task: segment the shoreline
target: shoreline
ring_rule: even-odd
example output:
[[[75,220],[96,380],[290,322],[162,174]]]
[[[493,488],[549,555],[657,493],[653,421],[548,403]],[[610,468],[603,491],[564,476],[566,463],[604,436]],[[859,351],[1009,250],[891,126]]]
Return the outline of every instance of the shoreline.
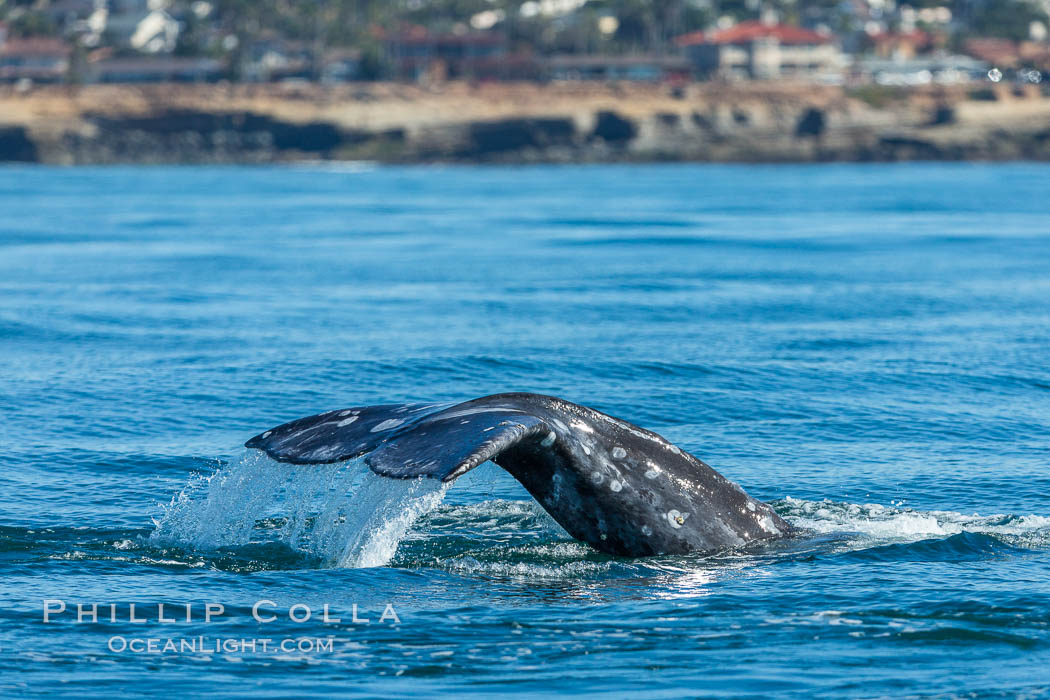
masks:
[[[1037,166],[1050,163],[1050,158],[974,159],[916,159],[907,160],[827,161],[716,161],[682,160],[635,160],[566,162],[544,161],[483,161],[473,162],[465,160],[450,161],[407,161],[403,162],[331,159],[322,161],[300,160],[277,160],[269,162],[123,162],[65,164],[30,161],[0,160],[0,170],[35,169],[75,170],[88,168],[101,169],[140,168],[144,169],[193,168],[257,169],[328,170],[348,172],[385,168],[471,168],[511,169],[560,167],[573,168],[620,166],[640,167],[697,166],[751,168],[757,166],[773,168],[808,166],[816,167],[837,166],[868,166],[882,168],[897,165],[947,165],[951,164],[981,166],[1030,165]]]
[[[0,89],[0,162],[30,162],[58,165],[146,164],[247,164],[329,162],[512,164],[545,163],[792,163],[932,161],[1050,161],[1050,97],[1037,86],[980,85],[913,88],[846,88],[785,83],[695,83],[678,87],[657,84],[555,83],[445,84],[429,87],[388,83],[369,83],[322,87],[311,85],[192,85],[46,86],[19,93],[13,88]]]

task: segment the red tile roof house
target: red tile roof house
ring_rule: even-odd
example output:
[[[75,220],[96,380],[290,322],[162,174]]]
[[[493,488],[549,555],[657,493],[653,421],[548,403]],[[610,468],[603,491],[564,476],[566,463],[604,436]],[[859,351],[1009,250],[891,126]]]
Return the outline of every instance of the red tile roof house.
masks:
[[[987,62],[1000,69],[1015,68],[1021,63],[1021,57],[1018,44],[1008,39],[992,38],[975,38],[965,41],[965,53]]]
[[[474,78],[483,79],[503,77],[503,73],[513,68],[513,57],[508,56],[508,44],[506,36],[497,32],[475,32],[466,34],[432,33],[421,27],[409,27],[401,32],[381,35],[390,61],[398,78],[410,80],[456,78]]]
[[[771,79],[785,77],[812,79],[826,75],[840,74],[847,62],[830,36],[795,26],[748,21],[726,29],[704,32],[695,32],[678,37],[675,44],[684,48],[698,75],[709,78],[746,79]]]
[[[72,47],[63,40],[50,38],[28,38],[26,39],[8,39],[0,45],[0,81],[11,82],[27,79],[37,82],[58,82],[64,80],[69,70]]]
[[[918,55],[925,53],[934,48],[935,38],[928,33],[918,28],[909,32],[881,32],[868,36],[876,56],[902,61],[913,59]]]

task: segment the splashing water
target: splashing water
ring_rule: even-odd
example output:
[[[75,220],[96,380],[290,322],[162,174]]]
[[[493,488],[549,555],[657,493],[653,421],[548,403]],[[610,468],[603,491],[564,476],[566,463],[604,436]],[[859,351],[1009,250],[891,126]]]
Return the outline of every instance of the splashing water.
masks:
[[[202,550],[276,541],[320,559],[326,566],[355,568],[381,566],[391,561],[400,542],[417,519],[440,504],[450,485],[429,479],[397,480],[376,476],[359,460],[323,465],[293,465],[277,463],[257,451],[248,451],[236,462],[208,476],[198,478],[170,502],[150,539],[156,543],[174,543]]]
[[[807,500],[788,497],[773,504],[779,513],[799,528],[820,534],[853,533],[860,536],[856,543],[858,547],[941,538],[968,532],[991,535],[1014,546],[1037,548],[1050,546],[1050,517],[1033,514],[1027,515],[996,514],[985,515],[936,510],[924,511],[898,506]]]

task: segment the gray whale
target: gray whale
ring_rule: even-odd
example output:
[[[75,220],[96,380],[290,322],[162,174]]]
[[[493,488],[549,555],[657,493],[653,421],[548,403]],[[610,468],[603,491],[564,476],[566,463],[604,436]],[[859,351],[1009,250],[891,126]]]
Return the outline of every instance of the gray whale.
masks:
[[[795,529],[768,507],[700,460],[652,432],[587,407],[553,397],[526,393],[503,393],[456,404],[394,404],[356,407],[328,412],[282,424],[248,440],[245,447],[261,449],[276,460],[296,464],[330,463],[363,456],[370,469],[381,476],[403,479],[426,477],[450,482],[489,459],[509,472],[570,535],[605,553],[631,557],[713,551],[791,535]]]

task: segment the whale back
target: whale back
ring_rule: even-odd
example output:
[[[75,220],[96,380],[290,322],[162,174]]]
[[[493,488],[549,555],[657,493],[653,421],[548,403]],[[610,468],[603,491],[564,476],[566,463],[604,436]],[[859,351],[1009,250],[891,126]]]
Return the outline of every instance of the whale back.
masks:
[[[373,472],[391,478],[434,478],[450,482],[489,459],[509,472],[569,534],[606,553],[635,556],[717,550],[790,534],[792,528],[767,505],[756,500],[705,463],[652,432],[590,408],[552,397],[533,394],[497,394],[458,404],[389,404],[332,411],[284,424],[251,439],[245,446],[264,450],[276,460],[295,463],[328,463],[363,455]]]

